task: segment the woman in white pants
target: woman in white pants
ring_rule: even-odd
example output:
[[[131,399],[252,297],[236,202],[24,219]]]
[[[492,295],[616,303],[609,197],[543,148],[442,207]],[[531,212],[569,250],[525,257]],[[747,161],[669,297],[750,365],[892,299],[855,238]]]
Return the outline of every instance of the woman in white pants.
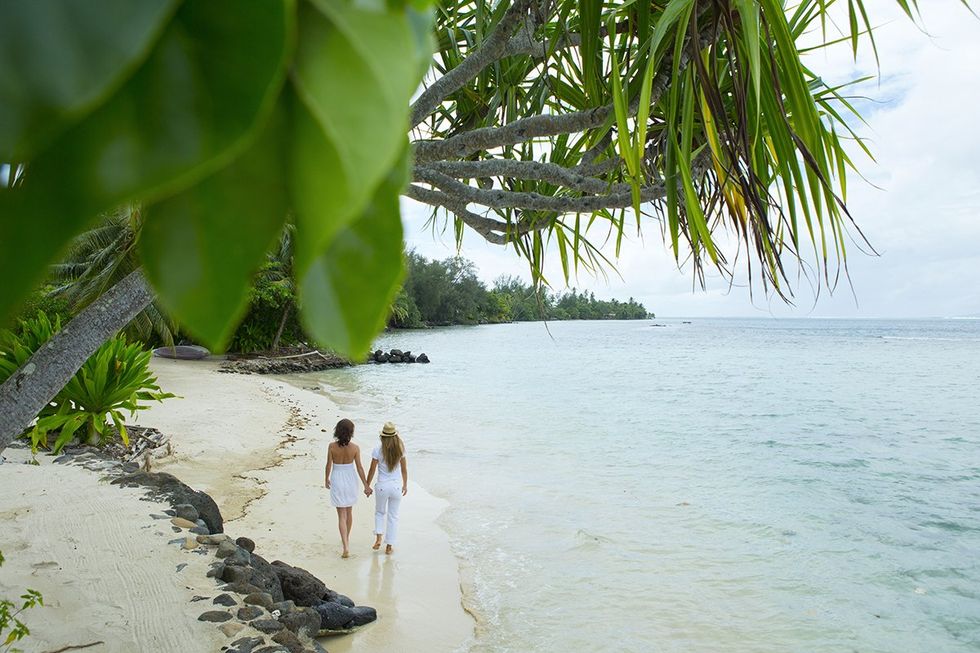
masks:
[[[386,422],[380,434],[380,445],[372,451],[372,462],[366,479],[369,486],[377,470],[378,476],[374,491],[376,501],[375,530],[376,540],[372,549],[379,550],[383,538],[386,545],[385,554],[391,554],[396,541],[401,498],[407,494],[407,484],[408,476],[404,445],[394,424]]]

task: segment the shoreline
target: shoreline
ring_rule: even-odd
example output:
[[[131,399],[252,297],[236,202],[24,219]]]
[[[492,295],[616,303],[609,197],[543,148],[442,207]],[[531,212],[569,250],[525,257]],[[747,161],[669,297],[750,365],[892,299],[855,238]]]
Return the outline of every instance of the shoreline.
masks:
[[[350,559],[341,560],[335,512],[322,482],[323,457],[333,426],[343,411],[325,395],[279,378],[217,373],[217,361],[176,361],[154,358],[151,367],[162,388],[184,397],[153,405],[139,415],[138,423],[171,434],[175,454],[155,464],[153,470],[172,473],[186,483],[211,495],[221,508],[228,529],[253,537],[262,550],[310,571],[334,589],[378,610],[379,620],[353,634],[324,641],[333,653],[355,650],[393,650],[406,651],[456,650],[472,639],[477,621],[463,603],[459,562],[450,547],[448,534],[438,522],[448,503],[431,495],[412,479],[403,505],[400,541],[392,557],[372,550],[373,500],[362,498],[355,507]],[[374,446],[372,425],[362,423],[354,439],[362,448],[362,461]]]

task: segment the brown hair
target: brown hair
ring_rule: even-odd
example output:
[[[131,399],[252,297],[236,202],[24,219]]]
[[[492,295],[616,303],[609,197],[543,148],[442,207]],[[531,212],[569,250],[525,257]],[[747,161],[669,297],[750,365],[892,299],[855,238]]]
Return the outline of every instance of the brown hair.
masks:
[[[340,446],[347,446],[353,437],[354,429],[354,425],[352,421],[346,418],[340,420],[336,425],[334,431],[334,438],[336,439]]]
[[[381,437],[381,453],[385,463],[390,471],[394,471],[397,466],[404,455],[404,445],[399,435],[391,436]]]

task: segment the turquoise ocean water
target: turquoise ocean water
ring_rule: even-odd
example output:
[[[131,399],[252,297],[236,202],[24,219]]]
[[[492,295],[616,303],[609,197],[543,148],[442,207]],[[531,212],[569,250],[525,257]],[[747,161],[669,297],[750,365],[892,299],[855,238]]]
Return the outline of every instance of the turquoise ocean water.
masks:
[[[451,504],[442,520],[460,560],[466,603],[481,620],[476,637],[463,651],[527,651],[948,652],[980,649],[980,320],[869,321],[865,320],[670,319],[645,321],[531,323],[400,332],[383,335],[377,345],[429,353],[433,364],[368,366],[321,374],[324,390],[360,423],[391,419],[405,432],[414,479]]]

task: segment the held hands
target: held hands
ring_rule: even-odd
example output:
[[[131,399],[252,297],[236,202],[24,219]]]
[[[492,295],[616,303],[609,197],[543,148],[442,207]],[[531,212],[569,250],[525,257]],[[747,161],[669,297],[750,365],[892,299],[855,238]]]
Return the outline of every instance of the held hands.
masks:
[[[373,489],[368,486],[366,486],[364,490],[364,493],[366,497],[370,497],[373,493]]]

